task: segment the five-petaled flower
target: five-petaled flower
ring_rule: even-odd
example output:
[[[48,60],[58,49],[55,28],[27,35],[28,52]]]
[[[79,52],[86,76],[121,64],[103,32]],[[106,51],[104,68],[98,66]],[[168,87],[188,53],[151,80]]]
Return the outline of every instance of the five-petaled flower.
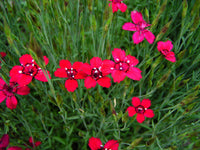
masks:
[[[88,146],[89,146],[91,150],[118,150],[119,144],[117,140],[109,140],[103,147],[101,140],[99,138],[91,137],[89,140]]]
[[[5,81],[1,78],[0,79],[0,103],[4,101],[5,98],[6,100],[6,104],[9,109],[15,109],[17,105],[17,100],[14,94],[16,93],[17,94],[22,95],[26,95],[30,93],[30,88],[27,86],[22,86],[16,85],[18,84],[14,81],[10,80],[10,82],[8,86]]]
[[[151,44],[153,43],[155,38],[154,34],[150,31],[145,28],[151,25],[147,23],[146,22],[143,18],[142,14],[140,12],[136,11],[132,11],[131,14],[131,16],[133,23],[127,22],[129,23],[125,23],[122,27],[123,30],[133,31],[137,31],[133,34],[132,38],[134,43],[137,44],[141,42],[146,38],[149,43]]]
[[[173,46],[172,42],[168,40],[169,41],[164,42],[160,41],[157,43],[157,47],[158,51],[162,53],[164,55],[165,59],[166,59],[172,62],[176,62],[176,58],[174,52],[171,51],[173,47]]]
[[[82,62],[75,62],[72,66],[70,62],[71,61],[65,60],[60,60],[59,64],[60,68],[57,69],[54,73],[55,76],[58,77],[63,78],[67,78],[66,83],[65,81],[65,86],[68,91],[71,92],[75,91],[78,86],[77,78],[78,79],[83,79],[88,75],[82,72],[84,71],[81,71],[81,68],[83,64]]]
[[[140,62],[133,56],[129,55],[126,56],[126,55],[125,51],[117,48],[114,48],[113,52],[112,50],[112,55],[114,59],[115,62],[114,62],[110,60],[105,60],[102,66],[102,71],[106,72],[107,73],[111,73],[111,75],[113,78],[114,82],[119,82],[123,81],[126,76],[134,80],[138,80],[138,81],[142,78],[141,73],[142,71],[138,68],[134,67]]]
[[[151,101],[148,99],[143,99],[141,102],[140,99],[137,97],[133,97],[132,100],[132,105],[134,106],[129,106],[127,109],[129,117],[131,117],[135,115],[137,112],[137,115],[136,120],[140,123],[142,123],[145,119],[145,117],[151,118],[154,117],[154,113],[153,110],[149,109],[148,109],[151,105]]]
[[[0,56],[2,60],[6,55],[6,53],[4,52],[0,52]],[[1,59],[0,61],[0,66],[1,64]],[[1,70],[1,65],[0,68]]]
[[[82,66],[83,72],[87,74],[88,75],[86,78],[85,77],[84,84],[87,89],[90,88],[95,87],[97,82],[100,86],[108,88],[111,86],[111,79],[105,75],[107,75],[110,74],[105,71],[105,72],[101,70],[102,66],[102,64],[103,64],[105,60],[104,61],[100,60],[102,59],[98,57],[94,57],[90,60],[90,64],[86,63],[85,62]]]
[[[0,150],[5,150],[9,144],[9,135],[8,134],[4,134],[0,140]],[[11,147],[10,147],[6,150],[22,150],[22,148],[15,146]]]
[[[125,12],[127,8],[127,5],[121,2],[122,1],[124,0],[108,0],[112,2],[112,3],[113,4],[109,3],[109,6],[112,5],[112,9],[113,13],[118,11],[119,8],[121,10],[121,12]]]
[[[46,77],[48,74],[49,78],[51,78],[49,72],[49,71],[42,70],[34,60],[31,55],[27,54],[26,54],[22,56],[21,56],[19,60],[21,65],[22,66],[15,66],[11,69],[10,73],[10,77],[14,80],[21,86],[27,85],[32,81],[33,77],[36,79],[40,81],[46,82],[48,81]],[[44,58],[45,65],[47,65],[49,60],[48,59],[45,55],[43,58]]]
[[[32,137],[29,138],[29,143],[30,147],[32,147],[34,150],[36,146],[37,147],[42,144],[41,141],[36,141],[35,143]],[[24,150],[32,150],[29,148],[27,148]]]

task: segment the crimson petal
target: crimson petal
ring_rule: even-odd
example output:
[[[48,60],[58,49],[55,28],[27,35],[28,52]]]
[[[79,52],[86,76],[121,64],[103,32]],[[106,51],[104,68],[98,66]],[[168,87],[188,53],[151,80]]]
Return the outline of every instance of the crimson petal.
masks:
[[[132,100],[132,105],[135,107],[139,106],[141,103],[140,99],[137,97],[133,97]]]
[[[114,70],[111,75],[113,77],[113,81],[116,82],[120,83],[120,82],[124,80],[126,76],[126,73],[122,71],[116,70]]]
[[[152,118],[154,117],[154,113],[153,110],[149,109],[147,109],[144,114],[145,117]]]
[[[104,148],[107,149],[105,148],[113,150],[118,150],[119,144],[117,140],[110,140],[105,144]]]
[[[78,86],[78,82],[76,80],[72,79],[67,79],[65,83],[65,88],[70,92],[74,92]]]
[[[16,97],[14,96],[10,96],[12,97],[7,97],[6,102],[7,107],[10,109],[15,109],[17,106],[17,102],[18,104]]]
[[[128,111],[129,118],[130,117],[132,117],[136,114],[135,107],[129,106],[126,111]]]
[[[99,79],[98,78],[97,82],[100,86],[108,88],[111,86],[111,79],[108,77],[103,77]]]
[[[136,119],[139,123],[142,123],[145,119],[144,114],[139,114],[138,112]]]
[[[24,66],[28,63],[33,63],[34,60],[33,59],[31,55],[27,54],[26,54],[24,55],[23,55],[19,58],[20,64]]]
[[[100,139],[98,138],[91,137],[89,140],[88,146],[89,146],[91,150],[96,150],[101,149],[101,147],[102,143]]]
[[[97,86],[96,85],[96,81],[90,76],[86,77],[86,79],[84,81],[84,85],[87,89],[90,88]]]

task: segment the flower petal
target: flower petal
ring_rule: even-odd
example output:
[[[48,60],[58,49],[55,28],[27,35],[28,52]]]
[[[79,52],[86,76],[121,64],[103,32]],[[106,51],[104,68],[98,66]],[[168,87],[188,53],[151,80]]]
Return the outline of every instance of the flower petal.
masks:
[[[118,7],[116,3],[112,3],[112,9],[113,13],[117,12],[118,11]]]
[[[159,41],[158,43],[157,41],[157,47],[158,51],[160,51],[164,49],[165,49],[164,42],[163,41]]]
[[[16,97],[14,96],[10,96],[12,97],[7,97],[6,102],[7,107],[10,109],[15,109],[17,106],[17,102],[18,104]]]
[[[43,56],[43,58],[46,66],[49,62],[49,59],[45,56]]]
[[[10,71],[10,75],[9,75],[12,79],[13,77],[13,80],[17,81],[20,77],[22,74],[18,72],[22,72],[23,68],[22,66],[14,66]]]
[[[6,150],[24,150],[22,148],[15,146],[11,147],[10,147]]]
[[[104,75],[107,75],[109,74],[113,71],[115,63],[113,61],[109,60],[104,60],[102,64],[101,71],[104,77]]]
[[[141,103],[141,105],[145,108],[149,108],[151,105],[151,101],[148,99],[143,99]]]
[[[127,8],[127,5],[123,3],[121,3],[119,7],[119,9],[122,11],[120,12],[125,12]]]
[[[74,62],[73,66],[71,67],[77,71],[80,71],[82,68],[83,63],[81,62]]]
[[[130,66],[131,67],[136,66],[139,62],[137,58],[133,56],[129,55],[128,54],[125,58],[125,62],[129,64]]]
[[[144,34],[141,32],[138,31],[134,33],[132,37],[134,43],[137,44],[138,44],[144,40]]]
[[[71,69],[71,62],[68,60],[60,60],[59,65],[62,69],[63,68]]]
[[[8,146],[9,142],[9,135],[8,134],[4,134],[0,140],[0,149],[4,150],[2,149],[5,148]]]
[[[91,67],[94,68],[98,68],[102,65],[102,61],[101,58],[97,57],[93,57],[90,61]]]
[[[135,107],[139,106],[141,103],[140,99],[137,97],[133,97],[132,100],[132,105]]]
[[[0,89],[3,89],[3,87],[6,83],[0,76]]]
[[[122,71],[116,70],[114,70],[111,75],[113,77],[113,81],[116,82],[120,83],[120,82],[124,80],[126,76],[126,73]]]
[[[46,73],[46,71],[41,69],[42,70],[39,70],[35,77],[35,79],[36,79],[43,82],[47,82],[48,81],[46,76],[48,75],[50,80],[51,78],[51,77],[48,70]]]
[[[101,149],[101,147],[102,143],[100,139],[98,138],[91,137],[89,140],[88,146],[89,146],[91,150],[96,150]]]
[[[131,117],[135,115],[136,114],[135,107],[131,106],[129,106],[126,111],[128,111],[129,118],[130,117]]]
[[[149,109],[147,109],[144,114],[145,117],[152,118],[154,117],[154,113],[153,110]]]
[[[26,95],[30,93],[30,88],[27,86],[23,86],[19,87],[20,86],[16,87],[16,93],[20,95]]]
[[[98,78],[97,82],[100,86],[108,88],[111,86],[111,79],[108,77],[103,77],[99,79]]]
[[[110,140],[105,144],[104,148],[106,149],[107,148],[109,150],[118,150],[119,144],[117,140]]]
[[[149,43],[152,44],[153,43],[155,38],[154,34],[150,31],[148,30],[144,30],[143,33],[144,31],[144,36]]]
[[[78,86],[78,82],[74,79],[67,79],[65,83],[65,88],[70,92],[74,92]]]
[[[145,22],[143,19],[142,13],[135,10],[136,11],[132,11],[131,14],[132,21],[136,24],[137,24],[141,22]]]
[[[114,48],[113,52],[112,50],[112,55],[115,61],[115,62],[124,61],[126,55],[124,50],[122,50],[118,48]]]
[[[174,52],[169,52],[166,56],[165,54],[165,58],[170,61],[174,63],[175,61],[176,63],[176,58]]]
[[[172,42],[168,40],[169,41],[164,42],[164,45],[167,50],[171,51],[173,47],[173,46]]]
[[[19,58],[19,60],[20,64],[24,66],[28,63],[33,63],[34,60],[33,59],[31,55],[27,54],[23,55]]]
[[[3,91],[0,91],[0,103],[4,101],[7,96],[5,95]]]
[[[130,67],[126,74],[127,76],[133,80],[137,80],[138,81],[142,78],[141,73],[142,71],[138,68],[134,67]]]
[[[84,63],[82,66],[82,71],[88,75],[91,75],[92,68],[88,63]]]
[[[7,54],[4,52],[0,52],[1,57],[0,55],[1,59],[2,58],[6,56]]]
[[[19,86],[23,86],[27,85],[31,82],[33,77],[28,75],[23,74],[19,74],[21,75],[19,76],[17,82],[13,77],[12,81],[16,81],[19,85]]]
[[[86,79],[84,81],[84,85],[87,89],[90,88],[97,86],[96,85],[96,80],[95,80],[90,76],[86,77]]]
[[[137,28],[135,24],[128,22],[126,23],[122,26],[123,31],[124,30],[133,31],[137,31]]]
[[[145,118],[144,114],[141,114],[137,113],[137,115],[136,120],[140,123],[142,123],[145,119]]]
[[[65,69],[63,68],[57,68],[57,69],[54,73],[55,76],[58,77],[63,78],[67,78],[68,76]]]

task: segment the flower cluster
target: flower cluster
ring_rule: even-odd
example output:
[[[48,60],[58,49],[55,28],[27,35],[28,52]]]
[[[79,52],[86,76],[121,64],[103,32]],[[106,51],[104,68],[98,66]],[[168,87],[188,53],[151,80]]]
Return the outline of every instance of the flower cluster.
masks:
[[[4,150],[8,147],[9,143],[9,135],[8,134],[4,134],[0,140],[0,150]],[[34,143],[32,136],[31,138],[30,136],[29,141],[29,146],[25,146],[28,148],[25,149],[26,150],[31,150],[36,148],[34,147],[38,147],[41,143],[42,142],[38,141]],[[11,147],[10,147],[6,150],[22,150],[22,148],[17,146],[13,146]],[[29,149],[28,147],[32,147],[30,148]]]

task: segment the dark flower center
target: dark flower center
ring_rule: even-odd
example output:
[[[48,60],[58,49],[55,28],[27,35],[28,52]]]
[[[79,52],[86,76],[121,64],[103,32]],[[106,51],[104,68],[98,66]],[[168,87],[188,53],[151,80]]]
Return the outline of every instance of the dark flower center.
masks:
[[[164,50],[161,50],[161,52],[163,55],[167,55],[169,52],[170,51],[166,49],[162,49]]]
[[[102,72],[97,68],[93,68],[91,72],[91,77],[96,80],[100,79],[101,77],[102,79]]]
[[[145,108],[141,105],[140,105],[135,108],[136,112],[137,113],[144,114],[145,110]]]
[[[123,0],[115,0],[111,1],[116,3],[118,2],[121,2]]]
[[[124,72],[128,71],[129,67],[129,64],[123,62],[119,62],[115,64],[115,69],[117,70],[124,71]]]
[[[71,68],[72,69],[66,69],[67,74],[68,78],[73,79],[74,79],[75,75],[78,73],[75,69]]]
[[[3,87],[4,91],[2,91],[6,94],[5,95],[9,96],[13,96],[13,94],[14,90],[12,89],[14,89],[13,86],[9,86],[6,84],[5,83]]]
[[[38,73],[38,69],[39,70],[37,65],[33,63],[29,63],[25,65],[22,71],[22,73],[27,75],[34,76]]]

